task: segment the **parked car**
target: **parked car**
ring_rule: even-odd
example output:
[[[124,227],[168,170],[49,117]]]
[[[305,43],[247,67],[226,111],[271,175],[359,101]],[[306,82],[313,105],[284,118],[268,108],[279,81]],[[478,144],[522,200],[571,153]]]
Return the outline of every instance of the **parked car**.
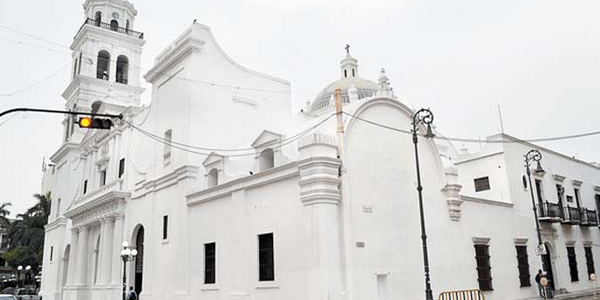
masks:
[[[14,296],[10,294],[0,294],[0,300],[16,300],[18,299]]]
[[[5,294],[14,295],[15,288],[13,287],[8,287],[4,289],[3,289],[1,294]]]
[[[17,300],[41,300],[41,296],[39,296],[33,289],[29,289],[19,288],[21,289],[16,289],[14,295],[15,296]]]

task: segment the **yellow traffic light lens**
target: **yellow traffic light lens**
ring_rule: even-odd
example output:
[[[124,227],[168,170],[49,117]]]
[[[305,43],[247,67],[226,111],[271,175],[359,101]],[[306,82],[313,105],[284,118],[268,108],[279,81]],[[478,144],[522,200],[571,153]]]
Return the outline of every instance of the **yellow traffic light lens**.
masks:
[[[80,118],[78,124],[79,122],[79,126],[83,128],[90,128],[92,123],[92,122],[91,118],[87,117],[83,117],[85,118]]]

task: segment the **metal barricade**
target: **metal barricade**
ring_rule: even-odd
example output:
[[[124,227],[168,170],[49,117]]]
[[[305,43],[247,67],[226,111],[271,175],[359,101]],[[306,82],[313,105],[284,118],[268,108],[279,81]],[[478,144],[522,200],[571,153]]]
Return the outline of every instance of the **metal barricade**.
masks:
[[[444,292],[440,293],[439,298],[439,300],[485,300],[485,298],[484,294],[481,290],[477,289],[472,289],[474,290],[466,290],[452,291]]]

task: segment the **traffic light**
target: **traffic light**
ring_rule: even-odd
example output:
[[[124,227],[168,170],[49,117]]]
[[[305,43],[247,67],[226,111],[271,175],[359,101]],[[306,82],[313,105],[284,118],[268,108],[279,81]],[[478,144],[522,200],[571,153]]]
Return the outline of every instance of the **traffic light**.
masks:
[[[99,129],[110,130],[113,124],[112,120],[109,118],[98,118],[86,117],[82,117],[78,119],[78,124],[80,128],[91,129]]]

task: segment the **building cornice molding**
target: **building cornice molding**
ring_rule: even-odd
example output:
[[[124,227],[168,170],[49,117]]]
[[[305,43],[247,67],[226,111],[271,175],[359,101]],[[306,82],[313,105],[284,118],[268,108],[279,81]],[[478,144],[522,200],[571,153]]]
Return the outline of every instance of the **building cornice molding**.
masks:
[[[487,237],[473,237],[472,240],[475,245],[489,245],[491,238]]]
[[[169,77],[171,76],[168,74],[163,74],[182,61],[192,53],[196,51],[200,51],[205,46],[205,42],[189,35],[179,41],[168,51],[158,58],[155,64],[144,76],[147,82],[153,84],[158,79],[164,76]]]
[[[460,199],[464,201],[469,202],[488,205],[511,208],[515,205],[514,204],[495,200],[480,198],[463,195],[460,195]]]
[[[72,150],[77,149],[78,149],[79,145],[79,144],[71,142],[64,142],[59,148],[50,158],[50,161],[56,163]]]
[[[118,191],[111,191],[93,200],[80,204],[71,209],[64,214],[67,218],[72,219],[74,227],[86,226],[92,223],[97,222],[107,217],[119,215],[123,213],[123,209],[122,204],[132,195],[128,192]]]
[[[146,40],[136,37],[125,34],[120,33],[110,30],[103,28],[98,27],[91,24],[85,23],[76,35],[70,47],[70,49],[74,51],[80,48],[83,42],[88,38],[100,40],[114,41],[120,44],[129,46],[133,48],[137,47],[137,48],[141,49],[146,42]]]
[[[499,150],[488,153],[479,155],[478,154],[474,154],[466,156],[463,158],[459,156],[454,161],[454,165],[457,165],[473,161],[490,157],[498,155],[502,155],[504,152],[504,150]]]
[[[186,195],[187,203],[188,206],[192,206],[227,196],[236,191],[244,189],[250,189],[298,176],[300,174],[297,167],[299,162],[295,161],[283,165],[248,176],[242,177],[211,188],[199,190]]]
[[[559,183],[563,183],[566,178],[567,177],[557,174],[553,174],[552,176],[555,181]]]
[[[134,189],[134,193],[130,199],[135,200],[141,198],[150,193],[154,193],[173,185],[177,184],[181,181],[187,179],[193,179],[197,177],[199,172],[199,167],[191,165],[184,165],[172,171],[157,178],[150,180],[143,180],[136,183]]]
[[[519,245],[523,246],[527,244],[528,242],[528,238],[514,238],[514,243],[515,245]]]
[[[49,223],[44,226],[45,230],[45,232],[48,232],[60,227],[65,227],[67,223],[67,219],[65,218],[60,217]]]
[[[583,182],[583,181],[573,179],[572,181],[571,179],[571,182],[573,186],[574,187],[578,188],[582,186]]]

